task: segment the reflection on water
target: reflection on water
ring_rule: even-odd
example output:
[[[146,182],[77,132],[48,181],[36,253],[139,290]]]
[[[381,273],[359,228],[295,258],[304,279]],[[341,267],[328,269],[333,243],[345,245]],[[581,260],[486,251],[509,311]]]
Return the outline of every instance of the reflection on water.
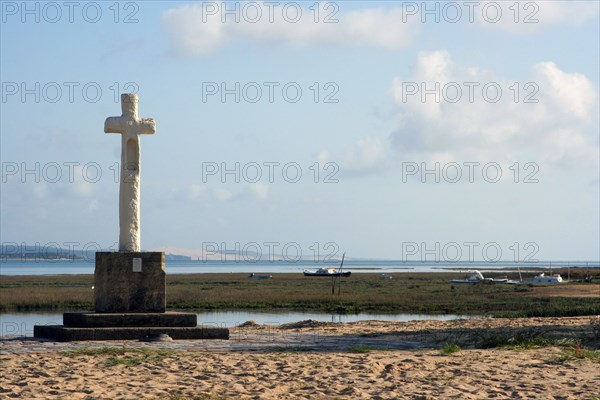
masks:
[[[311,319],[312,320],[327,322],[351,322],[367,320],[400,321],[423,320],[449,320],[469,317],[454,315],[432,315],[410,314],[369,314],[365,313],[353,314],[339,314],[304,312],[269,313],[238,311],[224,311],[222,312],[209,312],[197,313],[198,319],[198,324],[225,327],[232,327],[251,320],[259,324],[277,325]],[[5,313],[0,315],[0,336],[20,336],[33,337],[33,325],[62,325],[62,313]]]

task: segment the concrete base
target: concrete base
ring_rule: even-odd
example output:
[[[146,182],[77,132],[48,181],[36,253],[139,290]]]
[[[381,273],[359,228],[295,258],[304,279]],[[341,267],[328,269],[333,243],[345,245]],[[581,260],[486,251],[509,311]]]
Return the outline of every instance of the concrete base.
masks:
[[[229,329],[223,328],[205,326],[187,327],[117,327],[91,328],[69,327],[61,325],[36,325],[34,328],[34,337],[39,338],[51,339],[61,342],[75,341],[126,340],[139,340],[150,334],[166,334],[175,339],[229,339]]]
[[[175,312],[159,313],[70,313],[63,313],[63,325],[34,325],[34,337],[54,340],[63,342],[68,341],[107,340],[138,340],[150,334],[167,334],[173,339],[229,339],[229,329],[209,326],[197,326],[197,316],[193,313],[179,313]]]
[[[96,328],[109,327],[195,327],[197,324],[197,316],[193,313],[167,312],[163,313],[96,313],[68,312],[63,314],[63,324],[68,327]]]
[[[95,306],[95,311],[101,313],[164,312],[166,308],[166,286],[165,255],[161,252],[96,252],[94,288]]]

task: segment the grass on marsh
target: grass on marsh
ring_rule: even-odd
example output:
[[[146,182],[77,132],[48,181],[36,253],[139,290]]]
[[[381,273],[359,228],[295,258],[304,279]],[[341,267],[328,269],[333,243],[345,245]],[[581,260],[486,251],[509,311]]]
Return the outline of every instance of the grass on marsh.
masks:
[[[596,315],[600,314],[600,305],[595,298],[586,297],[551,297],[535,295],[537,288],[507,285],[465,285],[461,287],[448,284],[450,278],[456,277],[456,273],[423,273],[410,272],[393,274],[392,280],[380,280],[378,274],[355,274],[341,281],[341,295],[331,295],[331,279],[305,277],[300,274],[273,274],[273,279],[261,281],[249,280],[246,274],[192,274],[167,276],[167,308],[182,310],[222,310],[226,309],[297,310],[348,313],[360,312],[493,315],[514,317]],[[59,276],[5,276],[0,283],[0,312],[12,311],[69,310],[91,310],[93,306],[93,275],[63,275]]]
[[[88,310],[93,309],[93,275],[57,275],[53,276],[2,276],[0,283],[0,312],[11,311]]]

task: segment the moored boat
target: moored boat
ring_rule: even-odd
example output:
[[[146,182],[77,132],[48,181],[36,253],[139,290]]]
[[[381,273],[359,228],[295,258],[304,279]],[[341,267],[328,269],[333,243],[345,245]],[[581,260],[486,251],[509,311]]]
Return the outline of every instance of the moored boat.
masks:
[[[454,279],[449,282],[452,284],[466,284],[489,283],[504,284],[508,282],[508,278],[484,278],[480,271],[474,270],[472,275],[465,279]]]
[[[342,271],[343,264],[344,262],[345,252],[342,257],[341,263],[338,269],[332,268],[327,268],[323,267],[316,270],[304,270],[304,276],[315,277],[348,277],[351,275],[351,271]]]
[[[532,280],[524,281],[521,279],[518,281],[514,280],[510,280],[506,283],[517,285],[534,285],[555,284],[568,283],[568,281],[563,280],[560,274],[545,275],[544,273],[540,273],[539,275],[535,276]]]
[[[472,275],[465,279],[454,279],[449,282],[452,284],[474,284],[479,283],[484,281],[484,278],[480,271],[475,270],[473,275]]]
[[[304,276],[319,277],[348,277],[351,275],[351,271],[340,271],[334,268],[320,268],[316,270],[304,270]]]
[[[534,284],[555,284],[562,283],[563,281],[562,277],[558,274],[554,275],[548,275],[548,276],[543,273],[541,273],[533,278],[533,280],[529,283]]]

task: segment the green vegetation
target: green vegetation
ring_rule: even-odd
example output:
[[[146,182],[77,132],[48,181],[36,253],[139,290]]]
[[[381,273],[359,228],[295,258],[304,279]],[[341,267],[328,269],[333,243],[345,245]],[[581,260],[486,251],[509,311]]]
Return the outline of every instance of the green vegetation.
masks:
[[[65,351],[62,353],[69,356],[85,356],[108,355],[122,355],[130,351],[135,351],[132,349],[121,348],[109,347],[93,348],[87,347],[84,347],[75,349],[71,350]]]
[[[555,343],[552,339],[542,336],[536,336],[529,338],[520,338],[516,339],[512,338],[507,341],[502,347],[512,350],[526,350],[538,348],[542,348],[550,346]]]
[[[514,331],[501,332],[493,331],[482,333],[482,335],[477,342],[477,347],[488,348],[502,347],[507,349],[516,350],[524,350],[545,347],[558,344],[555,339],[545,336],[544,333],[534,328],[527,328]],[[562,338],[560,344],[566,344],[565,340]]]
[[[561,354],[552,359],[552,362],[558,363],[562,363],[566,361],[573,360],[582,360],[587,359],[596,364],[600,364],[600,350],[592,350],[581,346],[577,344],[575,345],[566,347]]]
[[[581,345],[580,338],[576,340],[572,338],[560,338],[548,335],[534,328],[529,328],[516,331],[509,334],[505,334],[494,332],[490,332],[491,335],[478,342],[475,347],[488,348],[501,347],[510,350],[522,351],[527,350],[536,349],[554,346],[563,348],[563,359],[579,359],[588,358],[596,362],[600,362],[600,350],[591,350]]]
[[[523,351],[548,347],[561,347],[561,353],[550,360],[551,363],[560,363],[571,360],[581,360],[586,359],[596,363],[600,364],[600,351],[596,340],[585,335],[576,337],[560,337],[549,334],[535,328],[528,328],[514,331],[511,333],[503,333],[495,331],[486,332],[479,340],[474,341],[472,347],[477,348],[503,348],[508,350]],[[590,347],[582,345],[583,340],[592,346]],[[446,345],[440,350],[443,354]]]
[[[230,399],[227,397],[214,394],[198,394],[188,395],[181,392],[173,391],[168,393],[167,400],[225,400]]]
[[[505,318],[536,317],[568,317],[597,314],[600,309],[600,303],[597,299],[587,298],[587,301],[579,301],[583,298],[571,297],[563,298],[555,298],[537,299],[535,303],[528,307],[522,310],[506,311],[494,313],[495,317]]]
[[[449,285],[449,279],[456,277],[456,273],[422,273],[408,272],[393,274],[392,280],[381,280],[378,273],[368,274],[355,274],[351,277],[342,279],[341,294],[331,295],[331,279],[305,277],[300,274],[274,274],[272,279],[259,281],[247,279],[247,274],[201,274],[173,275],[167,277],[167,307],[171,309],[196,311],[217,310],[295,310],[349,313],[365,312],[484,315],[514,317],[600,315],[600,303],[595,296],[575,296],[572,292],[600,290],[600,284],[573,284],[556,286],[553,290],[571,289],[571,293],[563,296],[558,292],[548,296],[542,287],[482,284],[478,285]],[[15,311],[40,311],[93,310],[93,275],[59,275],[55,276],[3,276],[0,285],[0,312]]]
[[[378,350],[387,350],[387,348],[385,347],[377,346],[373,346],[361,344],[355,344],[349,348],[349,352],[354,353],[367,353],[371,351]]]
[[[290,346],[273,346],[268,348],[269,351],[280,352],[289,352],[293,353],[306,352],[314,351],[315,350],[311,347],[307,346],[293,345],[288,345]]]
[[[443,345],[443,346],[440,350],[441,354],[446,355],[450,355],[457,352],[461,350],[460,346],[456,344],[452,343],[447,343]]]

